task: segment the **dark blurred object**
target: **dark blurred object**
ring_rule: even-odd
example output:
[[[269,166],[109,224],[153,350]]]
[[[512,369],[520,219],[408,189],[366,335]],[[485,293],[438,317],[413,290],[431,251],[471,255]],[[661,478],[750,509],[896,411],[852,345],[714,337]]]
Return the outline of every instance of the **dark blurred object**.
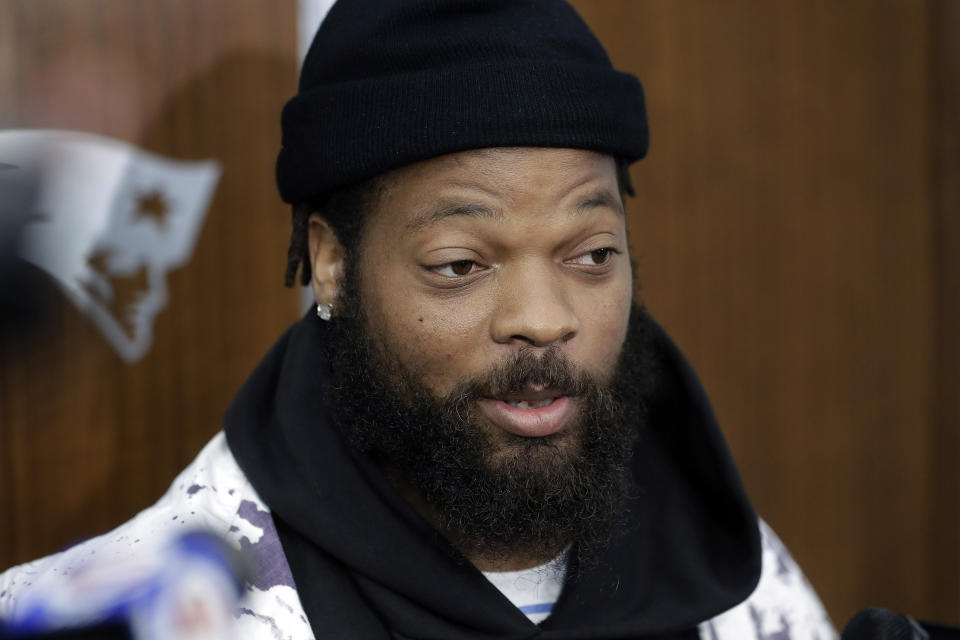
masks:
[[[853,617],[843,630],[841,640],[929,640],[929,636],[914,619],[882,608],[870,608],[860,612]]]
[[[921,623],[911,617],[881,608],[869,608],[858,613],[848,622],[841,636],[841,640],[960,640],[960,628],[931,623]]]
[[[16,339],[40,327],[48,302],[42,292],[47,289],[38,283],[47,279],[37,269],[19,257],[23,228],[40,215],[35,209],[38,190],[38,181],[15,165],[0,162],[0,344],[8,340]]]
[[[133,636],[125,623],[110,623],[81,629],[71,629],[29,636],[30,640],[132,640]],[[17,638],[22,638],[26,636],[7,636],[0,628],[0,640],[13,640]]]

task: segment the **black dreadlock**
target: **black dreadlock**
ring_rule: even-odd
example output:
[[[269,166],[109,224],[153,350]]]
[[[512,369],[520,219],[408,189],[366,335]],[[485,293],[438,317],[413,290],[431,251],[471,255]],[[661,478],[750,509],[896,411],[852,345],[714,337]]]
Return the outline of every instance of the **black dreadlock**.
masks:
[[[288,249],[285,285],[289,287],[293,286],[299,269],[299,283],[305,286],[310,284],[312,273],[309,250],[309,216],[317,212],[330,226],[344,250],[344,261],[349,264],[356,260],[364,225],[369,211],[379,194],[382,181],[380,175],[366,180],[333,190],[314,200],[295,204],[292,209],[292,227],[290,244]]]
[[[309,216],[315,212],[324,218],[331,227],[344,250],[344,263],[351,264],[357,259],[365,221],[380,192],[383,181],[380,175],[366,180],[335,189],[316,199],[295,204],[292,209],[292,228],[285,277],[285,286],[292,288],[299,272],[300,285],[309,285],[312,277],[309,249]],[[621,197],[625,201],[625,195],[635,196],[635,192],[629,172],[629,160],[616,158],[617,182]]]

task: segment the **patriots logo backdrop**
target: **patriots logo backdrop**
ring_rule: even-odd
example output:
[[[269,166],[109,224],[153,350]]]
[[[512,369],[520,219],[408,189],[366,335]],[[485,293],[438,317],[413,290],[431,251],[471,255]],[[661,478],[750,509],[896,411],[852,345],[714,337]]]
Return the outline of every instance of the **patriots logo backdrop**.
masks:
[[[167,302],[166,273],[185,264],[190,257],[220,175],[219,163],[211,160],[195,162],[179,161],[153,154],[116,140],[79,132],[44,130],[0,130],[0,161],[37,184],[37,194],[22,232],[21,256],[51,275],[77,307],[85,313],[126,362],[138,361],[151,349],[153,320]]]

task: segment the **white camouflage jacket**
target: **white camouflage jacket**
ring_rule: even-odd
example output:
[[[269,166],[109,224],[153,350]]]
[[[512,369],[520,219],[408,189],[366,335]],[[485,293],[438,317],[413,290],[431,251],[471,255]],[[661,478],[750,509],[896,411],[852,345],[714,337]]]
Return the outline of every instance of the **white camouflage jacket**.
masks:
[[[0,620],[15,618],[24,595],[33,585],[70,574],[89,563],[124,562],[158,549],[180,532],[192,529],[205,529],[220,535],[241,552],[252,566],[252,576],[236,613],[236,638],[274,638],[278,640],[305,640],[313,637],[267,506],[263,503],[235,461],[221,431],[177,478],[159,501],[113,531],[77,545],[65,551],[12,568],[0,575]],[[832,640],[838,638],[822,604],[783,544],[765,522],[759,521],[762,543],[762,574],[757,588],[746,601],[699,626],[701,640]]]

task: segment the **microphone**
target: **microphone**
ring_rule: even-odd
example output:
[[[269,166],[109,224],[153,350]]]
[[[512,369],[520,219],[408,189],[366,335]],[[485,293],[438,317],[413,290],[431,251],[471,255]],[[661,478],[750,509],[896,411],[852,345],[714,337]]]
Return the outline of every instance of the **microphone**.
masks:
[[[239,554],[223,540],[210,532],[193,531],[179,536],[156,552],[120,562],[91,564],[65,577],[59,576],[37,583],[26,594],[19,611],[13,620],[0,621],[0,639],[128,638],[132,640],[231,640],[235,635],[233,631],[234,613],[241,597],[245,572]]]
[[[868,608],[856,614],[848,623],[842,632],[841,640],[929,640],[929,635],[913,618],[881,608]]]
[[[925,622],[921,623],[909,616],[881,608],[869,608],[858,613],[848,622],[841,635],[841,640],[960,640],[960,627]]]

